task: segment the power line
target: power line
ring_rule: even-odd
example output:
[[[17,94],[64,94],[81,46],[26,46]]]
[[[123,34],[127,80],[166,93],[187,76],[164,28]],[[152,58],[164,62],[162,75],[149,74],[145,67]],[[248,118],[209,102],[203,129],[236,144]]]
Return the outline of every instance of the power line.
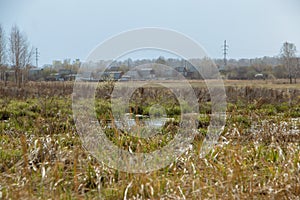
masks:
[[[228,51],[229,45],[228,47],[227,42],[228,41],[224,40],[223,50],[224,60],[224,66],[227,66],[227,59]]]
[[[38,64],[39,54],[38,49],[37,47],[35,52],[36,60],[36,66],[38,69]]]

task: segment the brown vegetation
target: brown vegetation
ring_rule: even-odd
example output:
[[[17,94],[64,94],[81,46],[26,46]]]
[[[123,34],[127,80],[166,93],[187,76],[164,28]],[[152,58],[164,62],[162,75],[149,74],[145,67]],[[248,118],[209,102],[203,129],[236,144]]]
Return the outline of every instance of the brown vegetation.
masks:
[[[199,119],[199,133],[195,138],[189,150],[170,165],[160,170],[145,174],[130,174],[109,168],[106,164],[99,162],[83,148],[72,117],[71,96],[73,89],[73,82],[30,82],[20,89],[13,85],[4,86],[4,82],[0,85],[0,198],[7,199],[145,199],[245,199],[249,198],[268,199],[298,199],[300,195],[300,121],[295,120],[300,117],[300,97],[299,88],[286,85],[245,82],[225,82],[228,101],[228,113],[226,127],[214,149],[204,158],[199,158],[199,153],[209,120],[210,107],[208,94],[203,82],[193,82],[192,86],[196,89],[201,115]],[[104,107],[109,107],[108,96],[103,95],[108,88],[99,87],[97,96]],[[126,147],[131,146],[132,150],[139,149],[139,140],[132,138],[132,142],[123,143]],[[159,87],[149,90],[142,90],[148,95],[160,96]],[[107,118],[107,109],[98,113],[99,119]],[[153,150],[157,147],[150,143],[142,143],[149,150]],[[119,141],[128,141],[128,137],[124,133]],[[166,133],[175,129],[171,126],[167,126]],[[81,87],[89,87],[86,83]]]

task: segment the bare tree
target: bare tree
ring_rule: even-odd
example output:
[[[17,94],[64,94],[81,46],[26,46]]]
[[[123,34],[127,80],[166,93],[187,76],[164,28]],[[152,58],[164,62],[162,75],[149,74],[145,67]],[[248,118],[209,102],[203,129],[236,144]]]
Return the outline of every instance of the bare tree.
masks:
[[[6,45],[5,36],[4,29],[3,31],[1,24],[0,26],[0,80],[5,80],[5,76],[6,66],[5,64],[6,60]]]
[[[295,84],[296,82],[296,78],[299,77],[300,77],[300,57],[296,57],[298,58],[295,58],[295,67],[296,65],[295,72]]]
[[[18,27],[17,26],[13,26],[10,34],[9,41],[10,49],[9,47],[10,59],[11,63],[15,71],[15,80],[19,87],[21,87],[22,79],[22,72],[25,72],[29,66],[31,62],[31,60],[33,53],[33,48],[29,48],[29,43],[26,36],[22,33],[20,31]]]
[[[295,44],[287,42],[285,42],[282,47],[281,50],[281,56],[283,63],[287,69],[288,71],[290,83],[292,83],[292,75],[295,71],[296,67],[295,68],[295,63],[293,61],[295,60],[296,54],[296,48]]]

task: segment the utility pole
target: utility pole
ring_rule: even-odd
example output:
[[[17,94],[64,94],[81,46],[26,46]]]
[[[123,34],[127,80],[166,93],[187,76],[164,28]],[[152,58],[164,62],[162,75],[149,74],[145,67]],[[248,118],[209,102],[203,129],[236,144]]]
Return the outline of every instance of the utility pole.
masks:
[[[228,51],[229,45],[228,47],[227,42],[228,41],[224,40],[223,50],[224,60],[224,67],[227,66],[227,57]]]
[[[39,54],[38,49],[37,47],[35,52],[36,58],[36,66],[38,69],[38,62]]]

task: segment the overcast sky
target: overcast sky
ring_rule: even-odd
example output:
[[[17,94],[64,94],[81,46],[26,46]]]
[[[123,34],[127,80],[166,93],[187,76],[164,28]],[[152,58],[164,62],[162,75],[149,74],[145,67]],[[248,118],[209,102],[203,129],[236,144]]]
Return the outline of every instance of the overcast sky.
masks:
[[[202,45],[210,56],[214,58],[222,58],[222,45],[224,40],[228,40],[229,50],[228,58],[249,58],[278,55],[282,43],[286,41],[292,42],[300,49],[300,0],[187,0],[183,1],[167,0],[153,0],[149,1],[143,0],[86,0],[0,0],[0,22],[8,35],[12,25],[16,24],[25,32],[31,44],[40,50],[40,65],[50,63],[54,60],[67,58],[84,60],[95,46],[112,36],[130,29],[146,27],[161,27],[176,30],[192,38]]]

